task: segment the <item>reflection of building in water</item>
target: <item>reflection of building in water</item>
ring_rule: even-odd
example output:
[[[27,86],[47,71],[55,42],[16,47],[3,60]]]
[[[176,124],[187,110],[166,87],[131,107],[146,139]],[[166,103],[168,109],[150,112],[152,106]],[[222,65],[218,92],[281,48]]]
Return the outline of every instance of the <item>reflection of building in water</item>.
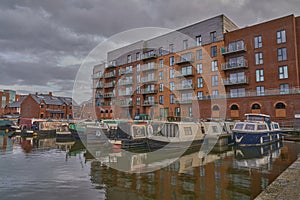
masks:
[[[13,143],[12,140],[10,140],[7,136],[3,135],[0,134],[0,150],[8,151],[12,151],[13,147]]]
[[[91,165],[91,178],[92,182],[99,185],[101,189],[106,189],[106,199],[117,199],[121,197],[124,199],[213,199],[253,199],[285,169],[297,158],[297,153],[300,149],[296,144],[289,144],[289,146],[284,146],[281,150],[279,157],[275,158],[267,170],[258,169],[246,170],[237,166],[234,162],[236,158],[234,156],[233,151],[229,151],[222,153],[214,153],[204,158],[203,160],[198,158],[196,153],[186,155],[177,161],[162,169],[147,173],[126,173],[107,167],[99,161],[93,161]],[[141,168],[143,160],[134,158],[131,163],[136,164]],[[116,159],[111,160],[116,162]]]
[[[56,142],[55,144],[58,149],[65,151],[69,151],[75,143],[75,141],[67,141],[63,142]]]

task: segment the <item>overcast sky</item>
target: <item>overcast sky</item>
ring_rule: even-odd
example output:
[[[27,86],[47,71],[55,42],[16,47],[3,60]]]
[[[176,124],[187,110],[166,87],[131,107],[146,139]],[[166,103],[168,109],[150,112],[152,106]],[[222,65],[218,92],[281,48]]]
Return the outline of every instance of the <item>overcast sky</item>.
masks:
[[[113,35],[129,29],[143,27],[160,27],[174,29],[221,14],[225,14],[240,27],[253,24],[291,14],[300,15],[299,0],[190,0],[185,1],[181,0],[0,0],[0,89],[13,89],[21,93],[53,91],[55,95],[71,96],[74,80],[79,66],[88,53],[102,41]]]

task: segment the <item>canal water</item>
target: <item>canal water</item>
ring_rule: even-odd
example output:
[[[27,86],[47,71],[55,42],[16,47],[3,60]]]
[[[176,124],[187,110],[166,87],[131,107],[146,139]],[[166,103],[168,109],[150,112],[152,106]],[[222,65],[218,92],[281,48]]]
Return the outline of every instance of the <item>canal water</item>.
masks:
[[[142,158],[144,154],[139,154],[141,158],[133,157],[126,157],[129,172],[124,172],[108,167],[103,163],[116,161],[123,158],[122,152],[118,152],[101,161],[95,159],[85,148],[80,140],[48,138],[41,139],[8,137],[0,133],[0,200],[6,200],[65,199],[80,200],[85,199],[89,200],[100,199],[128,199],[132,200],[151,199],[173,199],[178,200],[207,199],[211,200],[216,199],[253,199],[263,190],[280,174],[297,159],[300,152],[300,144],[293,142],[281,142],[260,148],[236,149],[232,147],[220,148],[215,148],[205,158],[199,158],[199,152],[188,152],[178,159],[167,158],[163,160],[145,163]],[[161,169],[146,173],[134,173],[138,169],[158,165],[163,162],[170,162],[168,166]]]

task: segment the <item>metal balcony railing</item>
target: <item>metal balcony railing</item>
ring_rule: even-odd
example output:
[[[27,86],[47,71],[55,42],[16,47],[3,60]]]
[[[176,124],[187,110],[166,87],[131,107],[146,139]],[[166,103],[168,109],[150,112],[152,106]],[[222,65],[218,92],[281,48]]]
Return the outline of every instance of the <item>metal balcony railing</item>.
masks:
[[[247,60],[243,60],[245,61],[241,63],[233,63],[225,62],[227,63],[222,63],[222,70],[231,70],[235,69],[248,68],[248,64]]]

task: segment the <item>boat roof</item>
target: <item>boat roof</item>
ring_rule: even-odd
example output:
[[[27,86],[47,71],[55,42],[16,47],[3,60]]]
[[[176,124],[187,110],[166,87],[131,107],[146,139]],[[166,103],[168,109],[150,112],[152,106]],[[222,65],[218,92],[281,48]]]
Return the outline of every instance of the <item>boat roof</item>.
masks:
[[[270,115],[263,114],[249,113],[244,115],[247,116],[257,116],[266,117],[270,117]]]

